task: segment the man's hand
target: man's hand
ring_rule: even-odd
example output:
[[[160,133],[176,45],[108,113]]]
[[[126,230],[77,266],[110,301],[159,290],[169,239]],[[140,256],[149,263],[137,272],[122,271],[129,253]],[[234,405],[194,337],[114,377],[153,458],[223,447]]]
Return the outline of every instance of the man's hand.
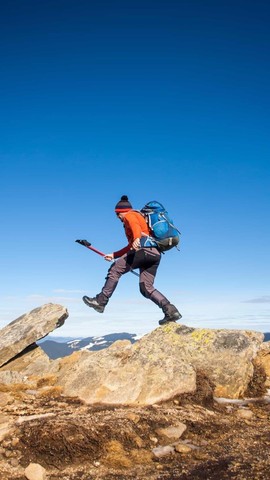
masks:
[[[141,246],[140,242],[140,238],[136,238],[133,242],[132,244],[132,248],[135,250],[138,250]]]
[[[104,259],[107,261],[112,262],[114,260],[114,256],[113,253],[108,254],[104,255]]]

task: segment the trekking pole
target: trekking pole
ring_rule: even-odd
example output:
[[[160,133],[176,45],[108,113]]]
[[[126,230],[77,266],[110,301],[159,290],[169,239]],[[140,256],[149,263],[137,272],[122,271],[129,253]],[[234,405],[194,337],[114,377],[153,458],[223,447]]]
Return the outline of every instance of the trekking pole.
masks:
[[[105,257],[105,254],[102,252],[93,247],[92,247],[91,243],[86,240],[76,240],[76,242],[80,244],[93,251],[99,255],[103,257]],[[139,277],[139,274],[133,270],[131,268],[130,272]]]

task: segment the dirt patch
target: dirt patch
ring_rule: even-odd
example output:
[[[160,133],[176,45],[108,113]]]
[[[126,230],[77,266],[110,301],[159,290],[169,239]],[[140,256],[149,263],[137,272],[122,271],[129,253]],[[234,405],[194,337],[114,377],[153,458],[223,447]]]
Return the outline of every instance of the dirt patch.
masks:
[[[62,467],[66,465],[78,463],[87,456],[98,459],[102,449],[102,445],[99,439],[98,432],[81,423],[80,421],[72,419],[68,420],[51,418],[45,420],[25,423],[21,428],[20,437],[20,441],[18,447],[23,455],[21,464],[26,467],[30,462],[39,463],[46,466]]]
[[[270,441],[270,406],[265,404],[251,404],[245,407],[253,413],[250,419],[239,418],[237,405],[221,405],[208,401],[210,387],[202,374],[201,379],[201,405],[198,397],[190,398],[186,397],[180,401],[145,408],[107,407],[98,405],[90,407],[75,399],[63,397],[47,399],[25,395],[22,403],[7,404],[3,413],[12,417],[17,424],[14,432],[2,442],[0,457],[0,480],[24,480],[24,469],[30,462],[39,463],[46,469],[48,480],[133,480],[218,480],[222,479],[253,480],[264,480],[269,477],[270,461],[269,455]],[[188,426],[180,440],[190,447],[189,453],[177,453],[157,459],[153,454],[153,448],[164,444],[164,439],[159,436],[158,429],[179,424],[181,422]],[[55,415],[44,417],[44,413]]]

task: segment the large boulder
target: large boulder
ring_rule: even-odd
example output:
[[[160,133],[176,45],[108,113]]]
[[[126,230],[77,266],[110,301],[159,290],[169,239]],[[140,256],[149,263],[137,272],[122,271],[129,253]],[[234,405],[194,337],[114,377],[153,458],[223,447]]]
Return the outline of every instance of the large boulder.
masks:
[[[264,338],[263,333],[252,331],[219,329],[199,329],[187,327],[183,325],[169,324],[164,327],[162,332],[159,328],[151,334],[152,341],[165,341],[169,348],[171,343],[175,343],[181,351],[185,352],[186,358],[196,370],[203,371],[212,382],[214,386],[214,396],[219,397],[238,398],[244,395],[253,376],[254,370],[253,362]]]
[[[16,356],[29,346],[45,336],[52,331],[63,325],[68,315],[67,309],[61,305],[53,304],[47,304],[35,309],[28,313],[23,315],[0,330],[0,366],[1,366]]]
[[[166,400],[185,393],[190,393],[196,391],[196,371],[204,372],[214,385],[214,395],[220,397],[239,398],[246,391],[254,372],[253,361],[263,339],[263,333],[248,331],[197,329],[174,323],[170,323],[146,335],[133,345],[128,341],[122,341],[116,342],[108,349],[97,352],[77,352],[67,358],[52,361],[51,372],[57,375],[59,385],[63,386],[64,394],[71,396],[78,396],[88,404],[101,403],[110,404],[147,405]]]
[[[58,376],[58,384],[64,387],[63,393],[69,396],[77,396],[89,404],[99,403],[112,404],[147,405],[166,400],[179,394],[194,392],[196,388],[196,374],[194,369],[186,360],[180,351],[176,351],[173,344],[168,351],[162,343],[148,342],[148,335],[134,345],[127,340],[118,341],[108,348],[97,352],[76,352],[70,356],[63,359],[55,360],[50,372]]]

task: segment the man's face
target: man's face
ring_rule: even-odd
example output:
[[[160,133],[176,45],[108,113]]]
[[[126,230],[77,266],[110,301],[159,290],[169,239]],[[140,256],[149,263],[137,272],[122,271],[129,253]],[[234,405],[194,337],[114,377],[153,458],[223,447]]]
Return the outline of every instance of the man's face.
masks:
[[[123,218],[124,218],[122,214],[118,212],[116,214],[118,218],[119,218],[121,222],[123,222]]]

